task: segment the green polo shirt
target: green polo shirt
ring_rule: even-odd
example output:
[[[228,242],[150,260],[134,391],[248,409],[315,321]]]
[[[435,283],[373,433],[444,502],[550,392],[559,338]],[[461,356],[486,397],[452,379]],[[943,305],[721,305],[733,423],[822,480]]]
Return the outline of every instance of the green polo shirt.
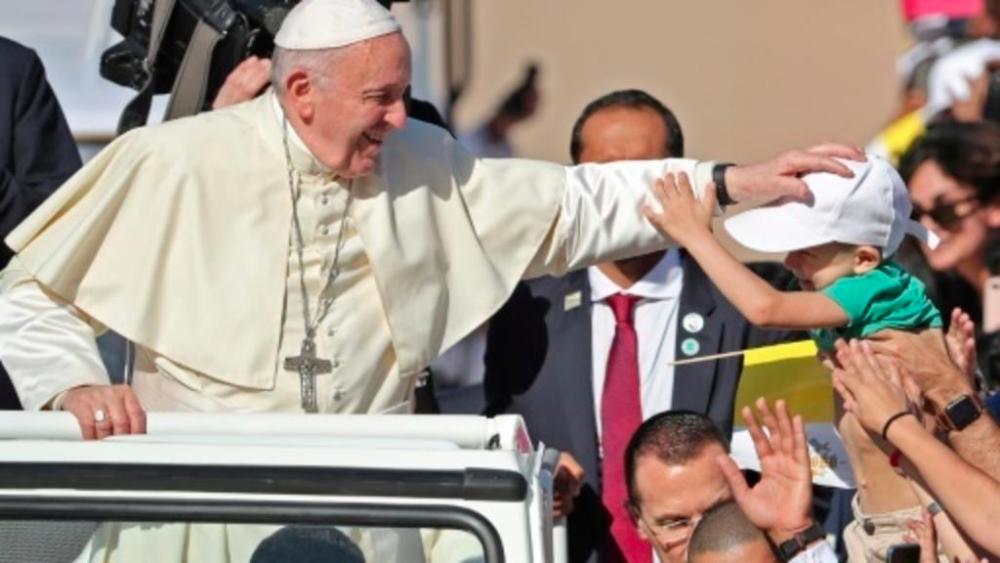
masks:
[[[924,284],[892,261],[888,260],[865,274],[842,277],[820,291],[835,302],[845,311],[849,319],[847,326],[828,329],[817,329],[809,331],[819,348],[824,351],[833,350],[836,338],[864,338],[884,329],[914,330],[924,328],[939,328],[943,326],[941,315],[926,295]]]

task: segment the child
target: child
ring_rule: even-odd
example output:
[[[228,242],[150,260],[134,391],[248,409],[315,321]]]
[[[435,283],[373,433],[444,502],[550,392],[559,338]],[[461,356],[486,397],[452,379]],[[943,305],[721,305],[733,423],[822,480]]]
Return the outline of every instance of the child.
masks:
[[[710,224],[715,208],[714,190],[707,190],[704,202],[696,201],[686,178],[659,180],[652,190],[663,210],[644,209],[649,220],[687,250],[727,298],[753,325],[809,330],[825,357],[832,351],[837,338],[867,338],[888,329],[908,331],[932,330],[941,334],[942,318],[925,294],[924,285],[891,260],[905,235],[914,235],[933,247],[937,241],[925,228],[910,219],[911,204],[901,178],[885,160],[870,156],[866,162],[843,161],[854,173],[853,179],[826,174],[812,174],[802,178],[809,189],[809,202],[784,200],[734,216],[725,222],[725,228],[740,243],[759,252],[788,252],[785,263],[802,291],[779,292],[727,253],[711,234]],[[852,506],[855,519],[843,533],[851,560],[884,560],[886,546],[902,541],[908,518],[919,517],[920,505],[907,480],[895,474],[887,460],[886,446],[875,441],[852,416],[845,416],[838,403],[837,426],[852,464],[859,493]]]
[[[912,207],[902,180],[893,168],[882,158],[870,157],[867,162],[843,161],[856,173],[852,179],[824,173],[803,177],[811,196],[808,202],[784,200],[736,215],[724,223],[728,232],[743,246],[762,252],[788,252],[784,265],[796,276],[796,284],[802,291],[779,292],[730,255],[714,238],[709,227],[715,206],[714,190],[709,190],[703,203],[696,202],[686,178],[680,178],[678,186],[669,176],[653,188],[664,210],[658,213],[646,208],[647,218],[689,252],[734,306],[756,326],[809,330],[821,351],[830,352],[837,338],[866,338],[886,328],[902,330],[941,329],[941,316],[925,294],[924,285],[890,259],[908,233],[932,245],[937,242],[925,228],[910,219]]]

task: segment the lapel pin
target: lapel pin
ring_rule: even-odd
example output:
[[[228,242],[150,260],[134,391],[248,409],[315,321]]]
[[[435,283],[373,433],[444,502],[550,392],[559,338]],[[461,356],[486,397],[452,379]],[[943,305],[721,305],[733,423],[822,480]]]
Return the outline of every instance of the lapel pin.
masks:
[[[582,304],[582,293],[579,291],[575,291],[565,295],[564,300],[564,311],[569,311],[578,307]]]
[[[681,352],[686,356],[693,356],[697,354],[700,350],[700,345],[698,341],[694,338],[685,338],[681,343]]]
[[[682,320],[682,326],[684,330],[690,333],[699,333],[704,328],[705,322],[704,317],[697,313],[692,312],[685,315]]]

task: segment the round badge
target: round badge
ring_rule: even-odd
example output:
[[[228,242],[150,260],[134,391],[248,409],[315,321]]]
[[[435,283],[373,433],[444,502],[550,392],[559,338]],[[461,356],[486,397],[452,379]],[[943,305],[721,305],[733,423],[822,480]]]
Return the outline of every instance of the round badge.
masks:
[[[681,349],[682,353],[686,356],[693,356],[697,354],[700,349],[700,344],[696,339],[692,338],[687,338],[682,341],[681,345]]]
[[[687,313],[682,320],[682,326],[686,332],[697,333],[703,329],[705,324],[704,317],[697,313]]]

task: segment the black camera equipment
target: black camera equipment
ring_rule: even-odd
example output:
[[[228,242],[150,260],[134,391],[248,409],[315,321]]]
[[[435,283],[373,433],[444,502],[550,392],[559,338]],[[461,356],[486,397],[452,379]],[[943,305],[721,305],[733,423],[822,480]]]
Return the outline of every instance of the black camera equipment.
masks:
[[[299,0],[116,0],[112,12],[111,24],[125,39],[102,53],[100,72],[104,78],[139,92],[123,111],[118,126],[119,134],[146,123],[153,95],[171,93],[165,120],[194,114],[208,108],[228,75],[241,61],[250,56],[269,57],[274,49],[273,40],[285,17]],[[378,0],[388,8],[394,0]]]
[[[140,91],[123,111],[118,128],[119,134],[146,123],[153,94],[171,93],[165,120],[193,114],[208,107],[230,71],[241,61],[251,55],[268,57],[273,49],[273,38],[288,12],[299,0],[117,0],[113,7],[111,26],[126,38],[102,54],[100,74],[110,81]]]

